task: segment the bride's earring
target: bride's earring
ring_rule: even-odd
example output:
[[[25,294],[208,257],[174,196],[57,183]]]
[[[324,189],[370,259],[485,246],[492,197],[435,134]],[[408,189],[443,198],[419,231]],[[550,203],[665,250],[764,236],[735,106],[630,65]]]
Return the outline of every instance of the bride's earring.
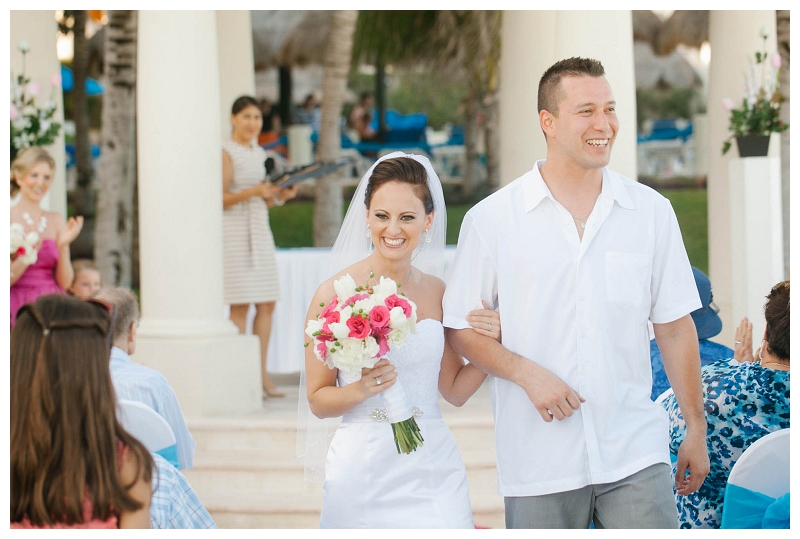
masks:
[[[371,230],[369,224],[367,227],[366,234],[365,234],[367,238],[371,237]]]
[[[430,243],[432,240],[432,239],[427,229],[425,232],[425,241],[426,243]]]

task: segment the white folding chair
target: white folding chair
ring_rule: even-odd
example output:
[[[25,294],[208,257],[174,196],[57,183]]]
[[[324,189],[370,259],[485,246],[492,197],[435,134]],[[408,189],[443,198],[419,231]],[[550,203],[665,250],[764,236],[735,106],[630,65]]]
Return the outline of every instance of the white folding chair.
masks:
[[[748,447],[734,465],[729,476],[723,508],[722,528],[760,527],[759,512],[762,517],[766,508],[773,502],[779,500],[790,491],[789,463],[790,459],[790,429],[783,429],[771,433],[761,438]],[[752,519],[747,513],[752,509]]]
[[[142,443],[149,451],[160,454],[177,468],[179,468],[177,452],[176,438],[170,426],[164,418],[153,409],[141,402],[122,399],[118,400],[117,416],[123,428]]]

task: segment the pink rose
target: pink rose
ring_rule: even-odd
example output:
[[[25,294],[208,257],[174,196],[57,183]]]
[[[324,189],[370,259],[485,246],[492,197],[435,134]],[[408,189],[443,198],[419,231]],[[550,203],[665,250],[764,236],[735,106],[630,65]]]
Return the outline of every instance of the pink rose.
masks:
[[[59,87],[61,86],[62,82],[61,76],[59,72],[57,72],[52,75],[51,74],[50,82],[51,86],[55,87]]]
[[[338,305],[338,299],[335,295],[330,303],[326,306],[320,314],[320,318],[328,318],[331,312],[334,312],[334,310]]]
[[[398,306],[402,308],[404,314],[407,318],[411,316],[412,312],[412,309],[408,301],[394,294],[387,297],[385,301],[386,307],[390,310]]]
[[[770,58],[771,66],[776,69],[781,67],[782,63],[782,61],[781,56],[779,52],[776,52],[772,54]]]
[[[361,339],[365,339],[370,333],[370,327],[368,319],[357,315],[351,317],[346,323],[347,327],[351,330],[348,336],[352,338]]]
[[[327,356],[327,348],[326,343],[322,342],[318,344],[317,345],[317,349],[319,353],[321,358],[324,362]]]
[[[360,300],[369,298],[371,296],[370,295],[366,293],[361,293],[363,294],[356,294],[349,298],[348,297],[347,301],[343,304],[352,306],[356,301],[360,301]]]
[[[332,332],[329,327],[329,324],[336,323],[340,322],[340,311],[334,311],[329,313],[324,322],[321,331],[332,336]]]
[[[727,112],[731,111],[735,106],[735,104],[731,98],[723,98],[721,102],[723,109]]]
[[[19,112],[17,108],[12,104],[11,106],[10,104],[10,121],[14,121],[19,116]]]
[[[390,319],[390,311],[387,307],[380,305],[376,306],[370,311],[369,316],[370,322],[373,328],[377,328],[379,329],[388,326]]]
[[[34,97],[39,95],[41,88],[40,84],[37,82],[32,82],[27,85],[27,93]]]

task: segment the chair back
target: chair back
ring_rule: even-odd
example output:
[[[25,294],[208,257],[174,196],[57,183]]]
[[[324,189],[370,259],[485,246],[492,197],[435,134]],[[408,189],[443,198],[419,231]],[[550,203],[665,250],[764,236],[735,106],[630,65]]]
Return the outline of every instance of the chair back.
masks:
[[[790,491],[789,459],[790,455],[790,429],[782,429],[766,435],[755,442],[746,449],[734,465],[729,476],[728,482],[747,489],[764,494],[773,498],[778,498]]]
[[[170,426],[164,418],[149,406],[137,401],[118,399],[117,417],[125,430],[140,441],[150,452],[158,452],[176,445],[176,438]]]
[[[789,470],[790,448],[790,429],[783,429],[764,436],[748,447],[734,465],[728,478],[722,512],[721,529],[732,529],[788,528],[790,524],[790,481]]]

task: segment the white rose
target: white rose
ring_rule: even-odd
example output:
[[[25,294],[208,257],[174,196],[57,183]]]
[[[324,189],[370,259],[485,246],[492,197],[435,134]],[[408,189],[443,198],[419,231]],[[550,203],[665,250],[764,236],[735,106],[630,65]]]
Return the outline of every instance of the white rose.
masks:
[[[30,231],[25,237],[25,244],[28,245],[33,246],[37,244],[39,240],[39,234],[35,231]]]
[[[27,40],[23,40],[19,42],[17,47],[19,51],[23,53],[23,54],[28,53],[30,49],[29,44]]]
[[[401,346],[407,343],[407,338],[408,332],[404,329],[394,329],[388,334],[388,338],[390,349],[392,349],[398,346]]]
[[[338,297],[341,302],[345,301],[356,293],[356,284],[352,277],[348,274],[347,274],[334,281],[334,288]]]
[[[328,325],[330,329],[337,340],[342,341],[348,338],[350,330],[345,323],[335,322]]]
[[[381,276],[380,282],[373,287],[373,297],[377,303],[382,304],[386,298],[397,293],[397,287],[395,282],[391,279]]]
[[[323,322],[317,319],[311,319],[313,320],[308,320],[307,325],[305,332],[306,335],[313,339],[314,335],[313,334],[320,331],[322,327]]]
[[[360,311],[366,314],[368,314],[376,304],[372,297],[369,297],[355,302],[352,310],[357,313]]]
[[[401,307],[397,306],[390,310],[390,320],[389,327],[394,330],[406,330],[409,323],[409,319],[405,315]]]

